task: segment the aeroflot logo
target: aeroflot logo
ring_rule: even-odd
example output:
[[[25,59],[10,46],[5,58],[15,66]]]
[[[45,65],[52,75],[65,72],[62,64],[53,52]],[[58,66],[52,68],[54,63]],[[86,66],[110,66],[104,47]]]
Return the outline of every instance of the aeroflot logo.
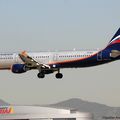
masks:
[[[0,114],[10,114],[14,113],[14,111],[13,107],[9,106],[11,107],[0,107]]]

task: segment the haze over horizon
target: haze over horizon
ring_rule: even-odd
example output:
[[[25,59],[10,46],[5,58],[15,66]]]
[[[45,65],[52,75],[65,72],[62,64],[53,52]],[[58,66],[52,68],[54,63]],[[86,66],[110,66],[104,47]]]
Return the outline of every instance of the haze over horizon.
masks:
[[[87,48],[104,48],[108,43],[117,30],[120,26],[120,17],[119,13],[120,7],[119,8],[120,0],[105,0],[98,1],[94,0],[88,1],[90,0],[16,0],[0,0],[0,42],[1,40],[0,48],[0,52],[20,52],[24,50],[28,51],[53,50],[65,50]],[[95,102],[112,106],[120,106],[120,95],[119,97],[120,86],[119,71],[120,61],[116,61],[111,63],[104,65],[88,68],[72,69],[64,69],[60,71],[64,74],[64,78],[61,80],[56,80],[54,74],[50,75],[46,75],[46,78],[42,80],[38,79],[36,75],[37,75],[38,71],[30,71],[23,74],[17,75],[10,72],[12,71],[0,71],[0,98],[10,103],[19,104],[46,104],[53,103],[71,98],[80,98],[84,100]]]

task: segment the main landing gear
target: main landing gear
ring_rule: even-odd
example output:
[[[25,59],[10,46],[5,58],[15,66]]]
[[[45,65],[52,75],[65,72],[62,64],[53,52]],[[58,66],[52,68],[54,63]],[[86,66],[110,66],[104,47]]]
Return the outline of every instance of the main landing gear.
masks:
[[[63,78],[63,74],[59,72],[61,71],[59,69],[58,72],[55,76],[58,80],[59,79]],[[38,78],[44,78],[45,77],[45,73],[41,71],[42,72],[40,72],[37,74]]]
[[[41,72],[37,74],[38,78],[44,78],[45,76],[45,74]]]

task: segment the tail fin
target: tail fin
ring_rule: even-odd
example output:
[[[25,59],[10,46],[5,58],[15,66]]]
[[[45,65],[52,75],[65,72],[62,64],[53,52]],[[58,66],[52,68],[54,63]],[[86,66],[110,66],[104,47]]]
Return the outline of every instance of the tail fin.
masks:
[[[112,38],[106,48],[107,50],[108,48],[111,52],[111,50],[115,50],[120,51],[120,27],[118,30]]]
[[[113,44],[120,43],[120,27],[118,30],[112,38],[109,43],[109,45]]]

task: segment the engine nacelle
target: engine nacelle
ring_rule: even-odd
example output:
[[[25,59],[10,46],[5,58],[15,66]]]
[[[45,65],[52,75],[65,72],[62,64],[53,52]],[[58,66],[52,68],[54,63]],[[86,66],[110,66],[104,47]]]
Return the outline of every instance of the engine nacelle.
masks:
[[[26,68],[25,64],[13,64],[12,68],[11,69],[12,72],[15,73],[19,73],[17,74],[22,73],[23,73],[27,71]]]

